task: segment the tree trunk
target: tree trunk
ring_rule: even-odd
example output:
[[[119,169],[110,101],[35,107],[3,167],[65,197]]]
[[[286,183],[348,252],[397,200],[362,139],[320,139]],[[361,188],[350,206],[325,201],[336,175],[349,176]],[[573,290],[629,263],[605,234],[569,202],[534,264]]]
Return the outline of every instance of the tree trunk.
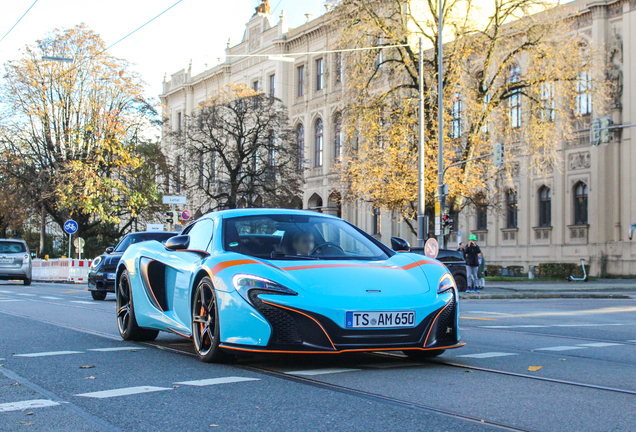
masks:
[[[40,238],[39,251],[38,256],[41,258],[45,257],[44,256],[44,252],[46,241],[46,213],[43,205],[41,208],[41,223]]]

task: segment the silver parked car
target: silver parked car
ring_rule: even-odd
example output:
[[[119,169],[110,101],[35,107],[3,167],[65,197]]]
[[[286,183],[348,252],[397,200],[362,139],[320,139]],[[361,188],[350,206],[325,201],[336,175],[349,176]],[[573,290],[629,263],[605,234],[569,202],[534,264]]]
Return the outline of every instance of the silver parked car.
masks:
[[[31,256],[26,242],[22,240],[12,239],[0,239],[0,280],[22,280],[25,285],[30,285],[32,278],[32,269]]]

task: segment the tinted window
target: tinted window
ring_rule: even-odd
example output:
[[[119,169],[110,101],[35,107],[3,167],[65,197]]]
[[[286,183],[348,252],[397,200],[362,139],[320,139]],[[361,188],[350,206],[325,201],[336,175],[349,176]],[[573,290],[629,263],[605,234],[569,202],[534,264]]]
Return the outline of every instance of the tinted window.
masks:
[[[175,234],[170,232],[155,232],[151,233],[135,234],[130,234],[125,237],[120,242],[117,246],[115,250],[117,252],[124,252],[127,248],[136,243],[140,243],[145,241],[156,240],[162,243],[164,243],[171,237],[175,236]]]
[[[6,254],[9,253],[23,253],[27,251],[24,244],[20,242],[6,241],[0,241],[0,253]]]
[[[205,219],[197,222],[186,231],[190,238],[188,249],[194,250],[207,251],[212,237],[214,224],[213,220]]]

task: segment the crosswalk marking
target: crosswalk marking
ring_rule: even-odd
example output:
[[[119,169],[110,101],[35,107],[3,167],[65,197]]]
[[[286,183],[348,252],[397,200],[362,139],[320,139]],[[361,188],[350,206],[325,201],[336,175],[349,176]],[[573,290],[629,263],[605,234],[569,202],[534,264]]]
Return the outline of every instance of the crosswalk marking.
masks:
[[[328,368],[324,369],[319,369],[299,371],[295,371],[285,372],[285,373],[290,375],[311,376],[336,373],[359,371],[361,369],[338,368]]]
[[[106,348],[88,349],[87,351],[105,352],[116,351],[122,351],[139,350],[143,350],[147,348],[139,347],[132,346],[130,347],[124,347]]]
[[[554,347],[538,348],[534,350],[554,351],[564,351],[573,350],[584,349],[587,347],[579,346],[556,346]]]
[[[44,299],[55,300],[61,300],[61,298],[49,296],[43,296],[40,298]]]
[[[22,299],[0,299],[0,302],[16,302],[23,301]]]
[[[59,355],[78,354],[83,353],[79,351],[54,351],[52,352],[42,352],[38,353],[20,354],[16,354],[13,356],[18,357],[36,357],[55,356]]]
[[[258,381],[261,379],[242,377],[224,377],[222,378],[216,378],[196,380],[190,381],[180,382],[174,383],[179,385],[200,386],[205,386],[221,384],[233,383],[251,381]]]
[[[16,293],[16,295],[24,296],[28,296],[32,297],[36,296],[35,294],[25,293]]]
[[[95,303],[96,302],[82,301],[69,301],[72,303],[85,304],[89,304],[94,305]]]
[[[135,387],[130,387],[110,390],[93,392],[74,395],[80,397],[85,397],[103,399],[107,398],[138,394],[161,391],[172,390],[172,388],[159,387],[149,386],[139,386]]]
[[[42,399],[38,399],[36,400],[31,400],[0,404],[0,412],[18,411],[21,410],[46,407],[59,405],[59,403],[50,400]]]
[[[514,356],[519,355],[516,353],[494,352],[488,352],[484,353],[478,353],[474,354],[462,355],[456,356],[458,357],[475,358],[491,358],[495,357]]]
[[[593,343],[579,344],[579,346],[586,347],[602,347],[619,346],[623,344],[615,343],[608,343],[600,342],[598,343]]]

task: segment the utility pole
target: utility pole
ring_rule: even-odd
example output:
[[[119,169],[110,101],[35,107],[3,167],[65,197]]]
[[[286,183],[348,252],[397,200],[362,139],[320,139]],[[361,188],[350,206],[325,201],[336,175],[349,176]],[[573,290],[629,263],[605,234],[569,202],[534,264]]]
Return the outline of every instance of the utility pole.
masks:
[[[420,36],[419,41],[419,59],[418,63],[419,79],[419,136],[418,159],[418,246],[423,248],[426,240],[428,229],[427,219],[425,215],[425,158],[424,135],[424,108],[423,85],[423,48],[422,39]]]
[[[437,200],[439,204],[439,219],[437,219],[437,207],[436,210],[436,227],[439,226],[440,228],[438,241],[440,250],[444,248],[444,234],[441,225],[441,217],[444,212],[445,201],[444,190],[444,178],[443,145],[443,136],[444,132],[443,125],[443,49],[442,41],[443,21],[443,0],[439,0],[438,5],[438,183]]]

